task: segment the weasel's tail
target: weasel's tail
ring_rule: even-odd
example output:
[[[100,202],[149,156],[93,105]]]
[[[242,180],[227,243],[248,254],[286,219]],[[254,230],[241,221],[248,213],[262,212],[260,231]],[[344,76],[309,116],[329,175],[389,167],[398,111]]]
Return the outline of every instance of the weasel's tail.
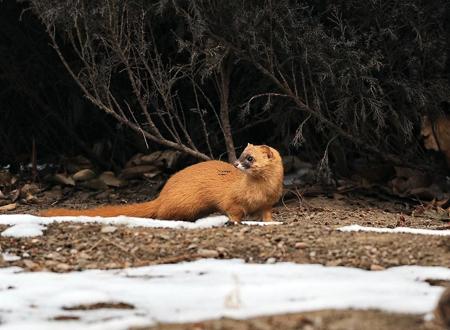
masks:
[[[113,205],[81,210],[57,208],[53,209],[48,209],[43,211],[39,213],[39,216],[47,217],[56,216],[92,216],[109,217],[113,217],[121,215],[133,217],[153,218],[157,218],[157,215],[159,206],[159,202],[157,199],[152,201],[141,203],[122,205]]]

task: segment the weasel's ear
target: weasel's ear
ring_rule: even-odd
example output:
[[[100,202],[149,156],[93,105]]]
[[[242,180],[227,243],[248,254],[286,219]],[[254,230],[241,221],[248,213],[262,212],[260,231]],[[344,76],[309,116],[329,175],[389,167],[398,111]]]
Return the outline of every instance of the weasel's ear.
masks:
[[[274,157],[273,153],[271,149],[271,148],[266,145],[261,145],[261,147],[263,151],[267,156],[269,159]]]
[[[248,143],[247,146],[248,147],[253,147],[253,144]]]

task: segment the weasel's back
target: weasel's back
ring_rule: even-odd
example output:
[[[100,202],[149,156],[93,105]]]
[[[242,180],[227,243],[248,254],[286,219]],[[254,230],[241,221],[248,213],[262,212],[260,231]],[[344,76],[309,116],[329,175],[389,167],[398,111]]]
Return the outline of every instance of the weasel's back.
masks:
[[[191,218],[193,219],[218,211],[221,200],[227,198],[227,192],[234,183],[241,178],[243,174],[231,164],[220,161],[206,161],[190,166],[175,174],[169,179],[163,188],[158,198],[161,206],[158,213],[162,215],[166,218],[180,218]]]

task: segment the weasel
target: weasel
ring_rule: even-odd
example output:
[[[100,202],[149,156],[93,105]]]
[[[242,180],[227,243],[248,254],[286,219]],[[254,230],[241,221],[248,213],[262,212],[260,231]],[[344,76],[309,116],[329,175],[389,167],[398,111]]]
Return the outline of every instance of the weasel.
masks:
[[[112,217],[122,215],[134,217],[141,217],[158,219],[194,221],[215,212],[219,212],[228,216],[231,222],[239,222],[248,215],[260,215],[263,221],[272,221],[272,206],[281,198],[283,183],[283,169],[282,160],[278,152],[269,146],[248,144],[238,159],[233,164],[215,160],[202,162],[188,167],[174,174],[167,182],[156,199],[147,202],[125,205],[114,205],[82,210],[60,209],[49,209],[41,212],[40,216],[93,216]]]

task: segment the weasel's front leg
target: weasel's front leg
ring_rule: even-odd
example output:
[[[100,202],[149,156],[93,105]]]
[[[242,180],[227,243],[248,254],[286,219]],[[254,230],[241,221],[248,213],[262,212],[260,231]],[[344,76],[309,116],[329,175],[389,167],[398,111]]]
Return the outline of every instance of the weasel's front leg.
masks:
[[[229,217],[229,221],[235,224],[239,224],[243,218],[244,217],[244,213],[241,209],[236,207],[237,208],[233,208],[226,211],[227,216]]]
[[[272,212],[272,207],[268,207],[270,208],[264,208],[262,212],[262,217],[264,222],[269,222],[273,221]]]

